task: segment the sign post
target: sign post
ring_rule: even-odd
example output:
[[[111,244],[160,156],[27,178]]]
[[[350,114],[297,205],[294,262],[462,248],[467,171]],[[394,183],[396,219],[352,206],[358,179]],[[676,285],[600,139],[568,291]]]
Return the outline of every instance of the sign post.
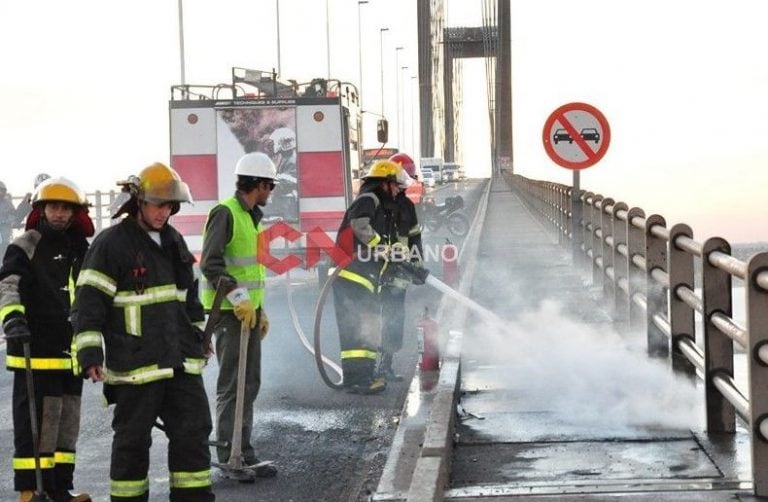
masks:
[[[556,109],[548,118],[544,126],[542,136],[545,151],[554,162],[562,167],[573,170],[573,177],[571,199],[571,233],[573,258],[575,263],[579,262],[583,240],[583,204],[581,200],[580,179],[580,170],[590,167],[599,161],[605,155],[610,143],[610,128],[604,115],[596,108],[588,104],[575,102],[564,105]]]

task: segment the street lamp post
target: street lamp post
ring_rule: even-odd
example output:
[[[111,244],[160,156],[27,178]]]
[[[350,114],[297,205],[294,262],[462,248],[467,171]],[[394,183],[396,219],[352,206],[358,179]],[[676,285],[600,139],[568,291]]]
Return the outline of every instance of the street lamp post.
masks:
[[[329,21],[329,9],[328,0],[326,0],[325,4],[326,16],[326,35],[327,57],[327,80],[330,80],[331,76],[330,67],[330,44]]]
[[[416,135],[417,130],[416,127],[417,121],[414,120],[414,110],[418,108],[417,104],[414,99],[414,88],[418,82],[416,81],[417,77],[415,75],[410,77],[411,81],[410,92],[411,90],[411,131],[412,135],[411,142],[411,149],[412,155],[417,153],[417,133]],[[420,151],[418,154],[420,158]]]
[[[404,86],[403,89],[403,93],[402,106],[398,103],[398,136],[399,146],[402,151],[405,141],[405,133],[404,131],[405,127],[401,127],[401,123],[405,121],[404,114],[405,116],[404,110],[406,99]],[[401,66],[398,73],[398,90],[401,86],[402,78],[402,70],[406,70],[410,67],[406,66]]]
[[[380,61],[381,83],[381,114],[383,118],[385,114],[384,111],[384,76],[383,53],[383,35],[385,31],[389,31],[389,28],[380,28]]]
[[[397,128],[398,148],[402,149],[402,145],[400,143],[400,132],[401,128],[400,113],[400,103],[399,80],[399,57],[400,51],[404,49],[401,45],[395,48],[395,72],[394,74],[396,86],[396,120]]]
[[[277,42],[277,72],[281,77],[281,59],[280,36],[280,1],[276,0],[276,20]]]
[[[179,40],[180,62],[180,71],[181,85],[186,85],[185,70],[184,36],[183,23],[183,0],[178,0],[178,14],[179,22],[178,20],[179,30]]]
[[[366,0],[358,0],[358,42],[359,64],[359,84],[358,89],[359,97],[358,95],[359,106],[362,114],[363,107],[362,102],[363,71],[362,62],[362,40],[361,17],[361,6],[370,3]]]

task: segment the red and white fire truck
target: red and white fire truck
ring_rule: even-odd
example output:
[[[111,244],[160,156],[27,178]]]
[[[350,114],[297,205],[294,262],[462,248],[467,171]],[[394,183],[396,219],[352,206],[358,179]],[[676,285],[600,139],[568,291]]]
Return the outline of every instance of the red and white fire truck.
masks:
[[[259,150],[273,157],[278,171],[278,183],[264,211],[266,225],[281,220],[304,234],[321,228],[332,240],[358,185],[362,166],[361,112],[358,92],[354,85],[334,80],[316,79],[306,84],[279,82],[274,73],[233,67],[231,84],[173,86],[170,104],[170,149],[172,166],[190,186],[194,205],[184,205],[171,223],[183,234],[195,255],[201,251],[203,227],[209,210],[220,200],[232,195],[235,189],[234,166],[241,155]],[[306,247],[306,239],[292,243],[291,254]]]

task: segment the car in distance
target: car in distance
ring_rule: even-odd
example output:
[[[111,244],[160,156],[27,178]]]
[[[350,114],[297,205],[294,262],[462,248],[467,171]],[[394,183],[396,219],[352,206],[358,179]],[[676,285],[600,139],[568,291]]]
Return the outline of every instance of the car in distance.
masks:
[[[556,145],[560,141],[567,141],[572,144],[573,139],[567,131],[563,128],[559,128],[554,132],[553,136],[553,140]]]
[[[600,139],[600,134],[596,128],[582,128],[580,132],[580,136],[586,141],[594,141],[596,145]]]
[[[422,181],[426,187],[434,188],[436,183],[434,172],[430,169],[422,169]]]

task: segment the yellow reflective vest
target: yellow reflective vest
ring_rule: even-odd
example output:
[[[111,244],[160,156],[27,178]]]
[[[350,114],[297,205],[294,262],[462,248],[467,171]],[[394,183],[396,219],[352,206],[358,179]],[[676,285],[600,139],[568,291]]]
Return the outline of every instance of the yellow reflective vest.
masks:
[[[232,217],[233,226],[232,237],[225,247],[224,252],[227,273],[235,279],[238,286],[246,288],[255,308],[261,307],[263,301],[266,275],[266,268],[258,259],[258,242],[259,234],[263,228],[261,224],[255,225],[250,213],[243,208],[239,200],[233,196],[222,201],[221,205],[228,209]],[[204,280],[202,295],[202,302],[205,309],[210,310],[213,304],[216,285]],[[221,310],[232,310],[233,306],[225,297],[221,306]],[[207,230],[202,238],[206,238]]]

